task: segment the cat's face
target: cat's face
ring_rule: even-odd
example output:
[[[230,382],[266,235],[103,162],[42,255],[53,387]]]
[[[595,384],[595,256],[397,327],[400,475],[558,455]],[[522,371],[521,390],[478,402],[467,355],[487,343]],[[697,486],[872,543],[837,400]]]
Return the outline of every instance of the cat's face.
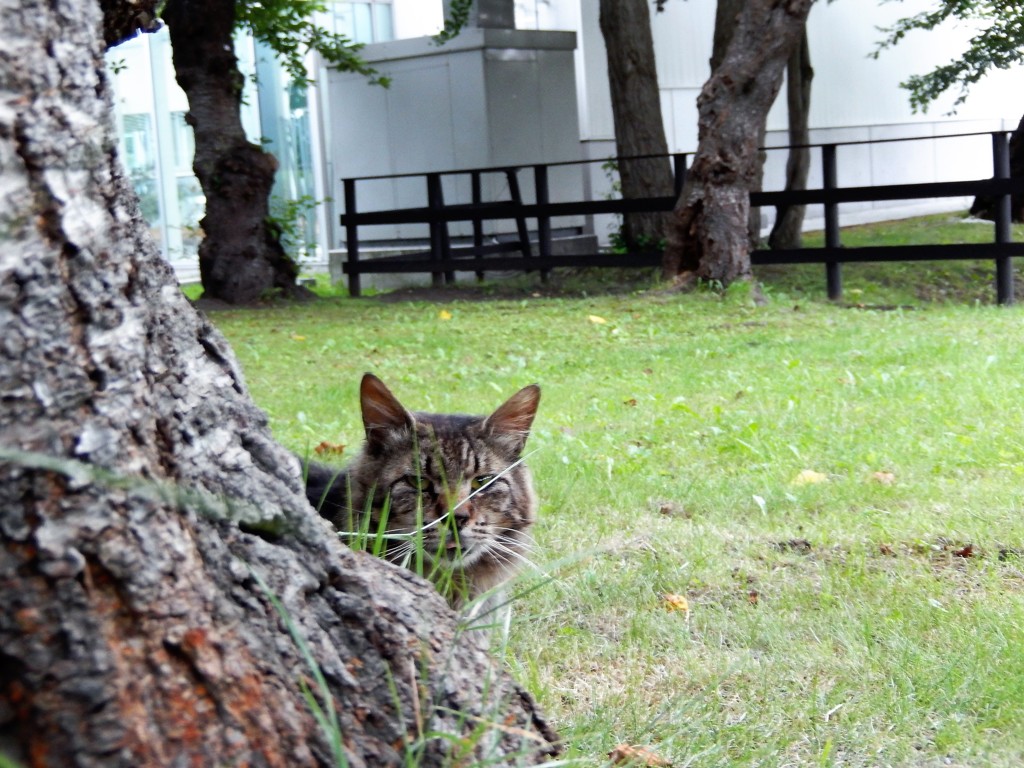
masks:
[[[361,385],[361,405],[368,443],[352,470],[353,506],[359,507],[372,493],[375,523],[386,513],[386,530],[401,538],[388,540],[387,557],[397,563],[410,556],[417,545],[436,561],[447,561],[466,572],[476,594],[500,581],[519,566],[529,548],[528,528],[534,523],[536,502],[529,473],[520,457],[539,402],[539,388],[534,385],[522,389],[488,417],[409,413],[377,378],[368,374]],[[402,540],[402,534],[413,534],[422,529],[422,545],[414,539]]]

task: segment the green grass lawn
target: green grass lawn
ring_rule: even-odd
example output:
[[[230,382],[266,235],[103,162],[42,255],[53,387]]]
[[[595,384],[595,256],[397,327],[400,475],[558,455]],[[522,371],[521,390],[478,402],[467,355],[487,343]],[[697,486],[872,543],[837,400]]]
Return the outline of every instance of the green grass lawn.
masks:
[[[921,287],[935,276],[925,264],[848,267],[849,304],[914,306],[887,311],[827,303],[822,268],[765,272],[767,306],[755,307],[744,290],[684,295],[636,290],[650,279],[615,277],[616,292],[606,292],[609,276],[560,278],[531,298],[531,278],[502,287],[466,290],[445,304],[333,297],[307,304],[213,314],[241,361],[253,396],[283,443],[300,452],[324,440],[356,447],[361,440],[357,395],[360,374],[373,370],[410,408],[486,413],[524,384],[540,382],[544,397],[529,447],[541,504],[535,559],[554,579],[517,602],[509,658],[514,674],[536,694],[582,765],[606,765],[608,752],[621,743],[644,744],[675,765],[1017,765],[1024,754],[1024,310],[991,307],[991,264],[938,265],[950,288],[944,295]],[[987,296],[966,283],[988,269]]]

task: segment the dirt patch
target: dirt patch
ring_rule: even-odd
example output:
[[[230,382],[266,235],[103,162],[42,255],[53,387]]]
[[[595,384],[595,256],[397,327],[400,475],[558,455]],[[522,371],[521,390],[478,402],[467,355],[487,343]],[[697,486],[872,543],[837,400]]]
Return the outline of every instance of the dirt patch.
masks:
[[[285,297],[276,297],[252,302],[233,304],[219,299],[202,297],[189,301],[195,308],[207,313],[230,310],[246,310],[278,308],[298,303],[305,303],[319,298],[316,294],[303,285],[297,285],[293,296]]]
[[[384,303],[415,302],[442,303],[557,298],[576,298],[601,295],[626,295],[650,289],[653,283],[653,272],[649,269],[560,269],[552,272],[544,282],[538,275],[517,275],[479,282],[468,281],[448,286],[421,286],[398,289],[373,296],[372,300]]]

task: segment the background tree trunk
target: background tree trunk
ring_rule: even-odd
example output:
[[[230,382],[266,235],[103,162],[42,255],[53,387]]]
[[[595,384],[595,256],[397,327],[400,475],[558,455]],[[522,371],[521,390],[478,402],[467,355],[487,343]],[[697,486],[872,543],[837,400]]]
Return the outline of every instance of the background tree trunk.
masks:
[[[713,43],[712,54],[709,62],[712,74],[724,59],[737,24],[739,14],[743,7],[745,0],[718,0],[716,7],[715,27],[713,33]],[[750,207],[748,218],[748,235],[751,251],[759,246],[762,219],[760,207]],[[763,185],[763,170],[766,153],[759,149],[757,166],[750,191],[759,191]],[[762,124],[757,137],[757,147],[761,148],[765,145],[766,126]]]
[[[0,753],[31,766],[338,765],[327,731],[318,725],[302,691],[307,680],[322,703],[314,675],[320,672],[340,720],[341,749],[352,766],[441,765],[464,746],[467,760],[529,763],[551,750],[553,736],[527,695],[491,664],[472,632],[459,632],[453,615],[429,584],[380,560],[348,551],[305,500],[297,461],[271,439],[264,415],[251,403],[229,347],[211,325],[187,303],[147,233],[135,198],[115,159],[110,95],[102,74],[101,12],[95,0],[68,0],[58,4],[1,0],[0,77],[9,95],[0,114],[0,192],[3,196],[0,259],[0,517]],[[292,636],[270,597],[276,594],[295,629]]]
[[[768,112],[781,86],[784,66],[802,31],[813,0],[747,0],[737,19],[736,28],[720,66],[713,72],[698,98],[698,147],[668,230],[668,242],[663,261],[663,272],[667,278],[686,275],[686,280],[699,278],[725,284],[750,277],[749,194],[755,183],[760,162],[758,138],[763,130]]]
[[[205,235],[199,247],[199,265],[205,298],[235,303],[251,303],[276,293],[288,296],[307,295],[306,290],[296,285],[298,269],[281,246],[279,229],[269,224],[269,199],[277,166],[276,158],[247,140],[241,123],[240,110],[244,79],[233,51],[235,0],[168,0],[161,15],[169,27],[176,79],[190,102],[186,120],[194,128],[195,152],[193,167],[206,197],[205,215],[200,223]]]
[[[1024,178],[1024,118],[1023,116],[1017,127],[1010,138],[1009,145],[1010,171],[1013,178]],[[969,212],[973,215],[990,220],[995,220],[995,202],[994,198],[983,196],[977,196],[973,202]],[[1024,195],[1019,192],[1011,195],[1011,214],[1013,221],[1020,222],[1024,221]]]
[[[791,53],[787,66],[787,94],[788,140],[791,147],[787,157],[785,191],[805,190],[810,164],[810,147],[809,116],[813,75],[810,57],[808,34],[805,26],[797,48]],[[777,206],[775,220],[769,238],[769,246],[774,249],[800,248],[802,244],[802,230],[806,207],[802,205]]]
[[[624,199],[673,195],[672,166],[667,158],[623,159],[643,155],[668,155],[661,108],[648,0],[600,0],[600,25],[606,47],[617,151],[619,157],[618,170]],[[623,238],[629,251],[658,250],[669,219],[667,213],[626,213],[623,218]]]

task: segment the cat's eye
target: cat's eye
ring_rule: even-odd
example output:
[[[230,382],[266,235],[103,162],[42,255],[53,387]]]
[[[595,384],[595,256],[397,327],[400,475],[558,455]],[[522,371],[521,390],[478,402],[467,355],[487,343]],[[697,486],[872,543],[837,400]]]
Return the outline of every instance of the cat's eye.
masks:
[[[473,491],[478,491],[490,483],[495,479],[495,475],[481,475],[471,479],[470,486]]]
[[[431,486],[430,480],[420,475],[413,475],[412,474],[404,476],[403,480],[414,489],[420,492],[424,492],[429,490]]]

